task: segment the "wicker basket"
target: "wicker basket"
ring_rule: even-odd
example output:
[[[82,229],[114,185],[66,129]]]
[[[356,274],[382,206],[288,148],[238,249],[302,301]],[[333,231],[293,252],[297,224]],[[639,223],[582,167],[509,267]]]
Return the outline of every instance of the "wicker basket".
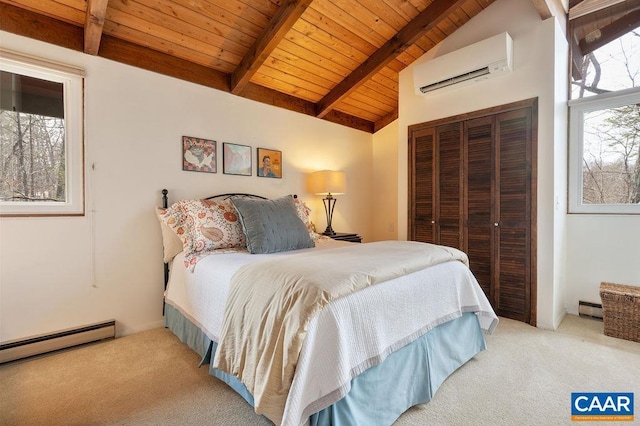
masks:
[[[604,323],[604,334],[610,336],[633,341],[640,342],[640,287],[627,285],[602,282],[600,286],[600,295],[602,300],[602,304]]]

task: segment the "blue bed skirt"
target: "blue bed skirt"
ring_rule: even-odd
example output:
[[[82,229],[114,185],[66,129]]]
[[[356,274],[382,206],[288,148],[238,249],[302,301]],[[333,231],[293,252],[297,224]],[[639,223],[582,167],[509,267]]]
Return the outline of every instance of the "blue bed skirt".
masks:
[[[476,315],[472,313],[464,313],[461,317],[443,324],[427,333],[415,341],[390,355],[379,365],[369,368],[351,381],[351,389],[345,397],[321,411],[312,415],[310,419],[311,426],[349,426],[358,424],[377,425],[383,426],[390,425],[406,410],[414,405],[430,401],[439,387],[448,376],[478,353],[487,347]],[[182,341],[203,357],[200,365],[209,364],[209,373],[224,381],[253,406],[253,397],[243,384],[234,377],[213,369],[210,362],[218,345],[210,339],[196,326],[169,304],[165,310],[165,325]]]

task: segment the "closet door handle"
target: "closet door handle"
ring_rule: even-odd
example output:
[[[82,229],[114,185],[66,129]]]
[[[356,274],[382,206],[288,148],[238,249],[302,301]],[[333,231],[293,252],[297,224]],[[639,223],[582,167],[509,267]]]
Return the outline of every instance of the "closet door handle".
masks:
[[[498,227],[499,225],[498,221],[497,223],[496,221],[494,224],[494,227]]]

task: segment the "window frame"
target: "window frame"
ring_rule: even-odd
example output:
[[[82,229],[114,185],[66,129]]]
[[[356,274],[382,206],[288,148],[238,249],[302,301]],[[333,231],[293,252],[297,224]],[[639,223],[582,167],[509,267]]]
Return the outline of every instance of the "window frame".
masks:
[[[640,204],[582,204],[583,186],[583,155],[584,115],[587,112],[613,108],[636,103],[640,103],[640,87],[632,88],[568,101],[569,109],[569,188],[568,213],[597,214],[617,214],[640,215]]]
[[[63,84],[65,140],[65,179],[66,199],[65,203],[46,201],[0,201],[0,217],[27,216],[85,216],[84,146],[84,70],[79,68],[21,54],[16,52],[0,49],[0,69],[5,71],[55,82]]]

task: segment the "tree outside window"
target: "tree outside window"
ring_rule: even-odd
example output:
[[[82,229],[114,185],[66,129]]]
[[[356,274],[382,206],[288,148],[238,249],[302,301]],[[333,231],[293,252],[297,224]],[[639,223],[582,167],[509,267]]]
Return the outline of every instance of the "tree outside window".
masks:
[[[572,81],[572,95],[575,99],[570,102],[571,118],[571,150],[570,167],[573,171],[570,180],[570,212],[616,213],[640,213],[640,88],[640,32],[631,31],[618,39],[587,55],[583,64],[583,81]]]
[[[49,70],[40,60],[36,66],[30,58],[23,62],[19,56],[5,51],[0,51],[0,212],[3,216],[24,215],[75,215],[84,213],[83,187],[82,132],[82,76],[75,73],[59,72],[57,63]]]

